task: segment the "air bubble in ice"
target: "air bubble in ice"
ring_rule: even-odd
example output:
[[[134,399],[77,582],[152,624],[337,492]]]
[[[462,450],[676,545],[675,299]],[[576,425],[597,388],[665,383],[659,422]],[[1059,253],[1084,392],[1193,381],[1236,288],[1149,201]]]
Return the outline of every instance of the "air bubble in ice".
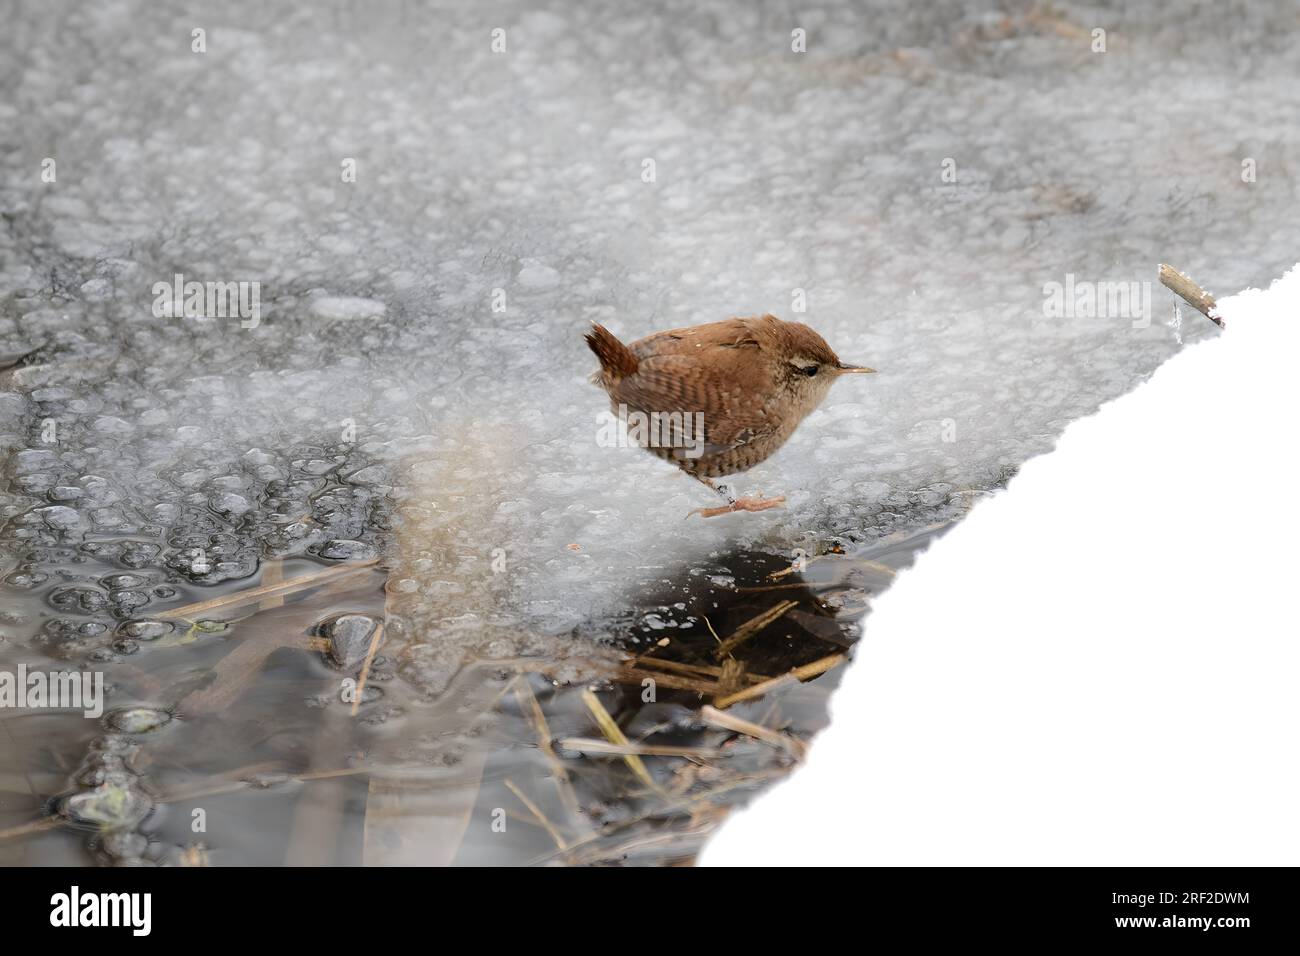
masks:
[[[164,711],[143,707],[135,707],[114,711],[104,716],[104,722],[109,728],[127,734],[141,734],[150,732],[170,722],[171,716]]]
[[[322,545],[318,553],[321,557],[333,560],[341,560],[356,561],[369,560],[377,556],[377,550],[372,546],[360,541],[341,539],[333,539]]]
[[[373,639],[380,622],[372,617],[360,614],[342,614],[327,619],[318,625],[319,632],[329,641],[328,658],[338,667],[349,670],[361,663],[370,653]]]
[[[38,509],[36,513],[40,516],[47,526],[56,530],[70,530],[79,527],[82,520],[78,511],[69,507],[58,505],[54,505]]]
[[[120,781],[115,781],[84,791],[72,794],[65,798],[60,807],[60,812],[73,823],[81,826],[108,829],[131,829],[144,820],[152,810],[153,804],[149,797],[137,788]]]
[[[79,612],[94,613],[102,610],[107,606],[108,600],[106,595],[95,589],[74,586],[70,587],[59,588],[52,592],[49,597],[50,604],[60,610],[71,612]]]
[[[154,641],[171,632],[174,626],[170,621],[137,620],[127,622],[119,626],[117,633],[126,637],[141,641]]]

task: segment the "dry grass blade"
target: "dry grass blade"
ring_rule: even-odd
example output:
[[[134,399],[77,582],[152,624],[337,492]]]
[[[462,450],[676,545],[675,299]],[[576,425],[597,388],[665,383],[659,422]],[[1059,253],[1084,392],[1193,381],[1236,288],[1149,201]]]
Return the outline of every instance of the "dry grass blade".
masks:
[[[702,615],[702,618],[710,634],[719,645],[721,641],[711,623],[706,615]]]
[[[787,600],[779,603],[745,622],[716,648],[714,654],[715,658],[720,659],[730,653],[737,647],[754,636],[779,618],[789,610],[797,605],[797,601]]]
[[[277,583],[267,584],[161,612],[154,617],[162,619],[196,620],[201,615],[216,611],[223,611],[262,601],[267,598],[287,595],[304,589],[318,587],[349,576],[377,564],[378,558],[367,561],[326,568],[320,571]]]
[[[649,680],[657,687],[691,691],[710,697],[720,692],[722,686],[715,681],[665,673],[641,670],[636,668],[629,667],[611,676],[612,680],[622,683],[638,684],[644,686],[644,681]]]
[[[725,708],[738,702],[762,696],[782,686],[798,681],[804,681],[820,675],[843,663],[849,658],[844,654],[834,654],[805,665],[793,669],[785,674],[729,695],[717,698],[714,702],[716,708]]]
[[[538,739],[539,747],[551,765],[558,794],[572,820],[586,820],[580,813],[577,798],[573,790],[568,771],[554,750],[550,728],[540,704],[528,683],[522,676],[517,676],[515,689],[517,698],[523,711],[531,721]]]
[[[721,675],[723,669],[714,665],[698,665],[681,663],[647,655],[643,655],[629,662],[629,666],[636,667],[661,669],[683,674],[716,678]]]
[[[522,792],[508,777],[503,782],[537,820],[549,834],[560,850],[567,849],[568,843],[535,803]]]
[[[1221,328],[1225,327],[1223,321],[1217,314],[1217,305],[1214,297],[1186,275],[1166,264],[1159,265],[1159,278],[1160,282]]]
[[[638,657],[627,663],[626,667],[632,670],[648,668],[660,669],[685,675],[718,680],[723,676],[724,668],[713,665],[705,665],[687,664],[646,655]],[[754,683],[769,679],[767,675],[762,675],[745,672],[744,680]]]
[[[370,669],[384,632],[385,622],[380,620],[376,626],[367,653],[360,671],[354,699],[351,709],[351,715],[356,717],[363,698],[363,693]]]
[[[262,575],[260,581],[260,586],[272,586],[281,584],[284,580],[283,560],[279,558],[273,558],[264,560]],[[284,605],[284,598],[282,594],[272,594],[262,600],[259,604],[259,609],[265,610]]]
[[[23,836],[34,833],[56,828],[64,822],[60,817],[43,817],[31,822],[0,830],[0,840]]]
[[[714,759],[726,756],[724,751],[714,748],[644,744],[638,743],[618,744],[592,738],[562,738],[557,742],[561,749],[590,754],[602,754],[620,756],[632,755],[649,756],[669,756],[702,759]]]
[[[704,706],[700,712],[700,718],[710,725],[742,734],[787,751],[801,762],[806,758],[807,747],[804,742],[766,727],[723,712],[711,706]]]
[[[597,697],[590,689],[583,689],[582,699],[592,714],[605,737],[612,743],[625,746],[629,744],[628,739]],[[640,781],[656,793],[663,794],[663,790],[656,784],[642,760],[634,754],[628,754],[623,758],[631,771]]]

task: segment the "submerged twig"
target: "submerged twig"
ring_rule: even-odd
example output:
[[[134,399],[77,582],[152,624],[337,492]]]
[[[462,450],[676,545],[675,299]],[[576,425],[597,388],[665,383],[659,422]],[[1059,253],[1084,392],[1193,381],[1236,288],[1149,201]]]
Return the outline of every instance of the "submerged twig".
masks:
[[[720,691],[721,685],[715,680],[644,670],[633,667],[626,667],[609,678],[619,683],[644,685],[645,680],[652,681],[656,687],[689,691],[712,697]]]
[[[715,658],[720,659],[730,653],[741,644],[758,633],[792,608],[796,606],[797,602],[792,600],[786,600],[779,603],[745,622],[731,635],[720,643],[714,652]]]
[[[686,675],[697,675],[704,679],[718,680],[722,678],[724,669],[718,666],[689,664],[645,655],[632,659],[626,666],[630,669],[656,668]],[[756,683],[768,679],[767,675],[748,673],[744,673],[744,679],[752,683]]]
[[[708,677],[716,679],[722,674],[722,668],[714,665],[702,665],[688,664],[655,657],[648,655],[644,655],[635,658],[629,662],[629,667],[651,667],[684,674]]]
[[[785,750],[792,754],[796,759],[802,762],[806,756],[807,748],[804,742],[785,734],[721,711],[711,706],[704,706],[700,712],[701,719],[713,726],[737,732]]]
[[[582,753],[615,755],[666,756],[705,759],[712,759],[725,756],[725,752],[714,748],[649,744],[639,743],[618,744],[592,738],[581,738],[572,737],[559,739],[556,743],[563,749]]]
[[[282,596],[308,588],[318,587],[349,576],[377,564],[378,558],[367,561],[332,567],[284,581],[235,592],[215,598],[160,612],[154,617],[161,619],[196,620],[198,615],[240,607],[250,603],[256,603],[273,596]]]
[[[1166,264],[1159,265],[1159,276],[1160,282],[1221,328],[1225,327],[1224,321],[1217,315],[1217,304],[1213,296],[1202,288],[1188,276]]]
[[[568,843],[536,804],[513,783],[511,779],[505,778],[504,783],[548,833],[556,844],[558,849],[562,851],[568,848]]]
[[[368,650],[359,674],[355,695],[351,709],[351,716],[356,716],[362,701],[363,693],[372,663],[381,641],[385,626],[385,622],[381,620],[376,624]]]
[[[554,750],[550,728],[543,711],[532,689],[521,675],[515,677],[515,692],[521,708],[531,721],[538,739],[539,748],[546,757],[552,768],[555,785],[562,803],[573,821],[583,820],[568,771]]]
[[[262,575],[260,581],[260,586],[271,586],[281,584],[284,580],[283,558],[273,558],[264,560]],[[259,609],[265,610],[284,605],[284,598],[282,594],[272,594],[262,600],[259,604]]]
[[[0,830],[0,840],[21,836],[56,828],[66,822],[59,817],[50,816],[39,818],[31,822]]]

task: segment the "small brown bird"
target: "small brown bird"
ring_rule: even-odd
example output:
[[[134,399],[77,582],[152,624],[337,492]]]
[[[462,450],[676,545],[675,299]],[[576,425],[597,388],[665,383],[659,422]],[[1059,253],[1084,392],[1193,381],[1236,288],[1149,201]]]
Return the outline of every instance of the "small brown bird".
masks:
[[[728,506],[694,510],[706,518],[735,511],[762,511],[782,504],[785,498],[737,498],[709,479],[744,471],[771,456],[790,436],[802,420],[822,402],[834,381],[843,374],[874,372],[869,368],[842,363],[820,334],[805,325],[763,315],[658,332],[627,345],[597,323],[585,338],[602,366],[592,379],[609,393],[612,412],[626,423],[629,438],[679,467],[725,497]]]

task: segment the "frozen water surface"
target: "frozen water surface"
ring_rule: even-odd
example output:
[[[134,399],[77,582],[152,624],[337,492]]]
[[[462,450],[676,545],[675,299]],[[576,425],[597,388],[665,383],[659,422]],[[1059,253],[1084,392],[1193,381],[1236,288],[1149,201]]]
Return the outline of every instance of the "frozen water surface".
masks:
[[[1155,282],[1155,264],[1168,260],[1222,292],[1264,282],[1294,260],[1295,11],[1256,7],[1169,16],[1111,5],[818,3],[795,13],[776,3],[225,4],[198,15],[185,3],[18,4],[6,17],[0,103],[0,576],[5,577],[0,663],[99,667],[119,698],[115,708],[180,708],[181,721],[166,721],[144,739],[51,713],[8,722],[16,757],[0,763],[12,791],[22,769],[36,797],[68,792],[67,768],[87,761],[98,785],[184,791],[162,760],[148,784],[103,781],[114,748],[177,747],[206,712],[240,715],[204,739],[207,772],[298,760],[297,768],[472,765],[473,747],[497,698],[513,699],[501,674],[482,663],[523,657],[552,661],[548,682],[583,682],[585,654],[614,640],[635,650],[662,632],[700,636],[713,591],[784,565],[797,551],[856,550],[877,559],[900,541],[955,518],[1021,463],[1050,448],[1063,425],[1123,393],[1184,345],[1216,333],[1200,316],[1175,323],[1171,297],[1155,285],[1148,313],[1049,317],[1044,284]],[[580,335],[593,319],[628,340],[662,328],[770,311],[820,330],[845,359],[881,370],[840,384],[778,455],[740,478],[739,490],[786,494],[786,510],[707,521],[682,519],[713,500],[697,484],[651,456],[596,444],[603,399]],[[351,577],[306,605],[274,596],[231,627],[154,622],[169,609],[320,568],[380,557],[388,577]],[[366,629],[332,637],[318,623],[345,611],[387,618],[386,636],[360,709],[367,731],[333,755],[312,751],[321,725],[353,727],[337,699],[337,655],[354,663]],[[190,318],[155,308],[154,283],[258,282],[261,316]],[[231,678],[230,700],[202,688],[238,672],[228,642],[250,647],[280,614],[287,630],[341,646],[248,652],[257,678]],[[78,859],[61,832],[26,845],[33,860]],[[184,821],[154,808],[155,846],[184,843]],[[264,862],[250,840],[209,838],[231,860]],[[533,734],[526,700],[506,720],[502,740]],[[484,837],[462,843],[473,859],[514,859]],[[527,754],[505,762],[520,779],[554,773]],[[100,840],[113,859],[143,855],[135,840]],[[1,826],[23,826],[36,807],[8,805]],[[806,30],[807,53],[791,52],[792,29]],[[1106,53],[1092,52],[1095,27],[1106,29]],[[791,717],[796,729],[816,729],[818,717]]]

